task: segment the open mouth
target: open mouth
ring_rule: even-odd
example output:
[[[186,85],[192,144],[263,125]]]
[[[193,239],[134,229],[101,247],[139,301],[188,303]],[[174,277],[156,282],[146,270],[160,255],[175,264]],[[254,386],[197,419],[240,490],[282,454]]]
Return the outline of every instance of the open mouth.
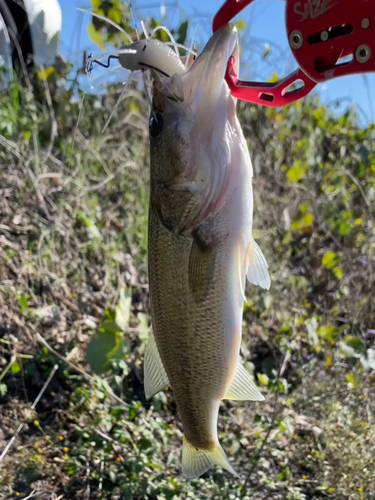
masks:
[[[237,61],[238,57],[238,41],[237,30],[235,26],[231,24],[226,24],[216,31],[207,43],[204,49],[194,62],[190,68],[185,74],[181,75],[182,84],[184,89],[185,102],[208,105],[217,102],[222,92],[228,61],[233,56]]]

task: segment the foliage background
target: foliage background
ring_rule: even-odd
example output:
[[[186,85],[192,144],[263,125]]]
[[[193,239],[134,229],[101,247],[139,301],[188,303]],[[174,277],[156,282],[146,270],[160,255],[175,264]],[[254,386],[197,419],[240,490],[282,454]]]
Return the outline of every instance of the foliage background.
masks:
[[[24,425],[16,441],[0,463],[0,498],[25,498],[32,493],[36,498],[73,499],[288,499],[373,499],[375,474],[375,348],[374,295],[375,125],[359,128],[355,108],[337,118],[314,97],[277,111],[239,103],[239,113],[254,164],[255,228],[273,277],[269,293],[249,285],[244,315],[242,355],[267,399],[263,404],[223,402],[219,422],[219,437],[232,462],[245,479],[250,473],[246,487],[216,469],[193,481],[182,480],[179,469],[182,431],[171,392],[163,392],[149,402],[144,400],[142,361],[150,326],[147,280],[148,147],[147,142],[148,100],[135,81],[131,86],[105,133],[100,132],[122,89],[112,85],[104,96],[86,95],[79,90],[76,78],[55,68],[29,83],[15,81],[1,90],[0,123],[0,454],[20,424]],[[34,410],[30,407],[57,363],[57,370]]]

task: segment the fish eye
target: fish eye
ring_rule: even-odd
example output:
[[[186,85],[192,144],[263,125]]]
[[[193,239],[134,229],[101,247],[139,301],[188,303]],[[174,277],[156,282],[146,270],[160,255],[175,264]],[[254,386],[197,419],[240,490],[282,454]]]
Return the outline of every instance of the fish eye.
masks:
[[[154,112],[156,113],[152,113],[152,115],[150,118],[149,127],[149,131],[150,135],[152,138],[156,138],[161,132],[163,128],[163,115],[159,112]]]

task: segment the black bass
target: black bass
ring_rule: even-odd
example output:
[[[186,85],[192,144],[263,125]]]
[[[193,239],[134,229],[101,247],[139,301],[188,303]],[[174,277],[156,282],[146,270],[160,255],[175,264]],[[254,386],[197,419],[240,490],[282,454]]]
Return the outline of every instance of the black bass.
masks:
[[[239,49],[236,29],[229,23],[215,33],[189,69],[167,77],[154,72],[153,98],[150,126],[151,179],[148,245],[149,283],[153,330],[145,355],[145,391],[148,399],[168,386],[172,389],[184,430],[182,461],[183,474],[189,478],[199,476],[216,464],[236,475],[218,440],[217,424],[220,401],[224,399],[260,401],[264,399],[241,362],[240,350],[243,308],[246,279],[268,290],[270,281],[266,260],[252,236],[253,203],[251,162],[246,142],[236,114],[236,100],[231,96],[224,78],[229,57]]]

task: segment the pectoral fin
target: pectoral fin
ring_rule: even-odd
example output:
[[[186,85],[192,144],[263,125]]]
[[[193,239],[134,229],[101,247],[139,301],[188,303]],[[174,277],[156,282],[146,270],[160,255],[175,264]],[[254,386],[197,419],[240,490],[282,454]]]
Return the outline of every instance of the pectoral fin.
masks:
[[[268,266],[265,258],[260,248],[253,238],[251,238],[246,250],[247,277],[248,281],[263,288],[268,290],[270,287],[270,278],[268,270]]]
[[[162,362],[155,340],[153,333],[151,331],[149,340],[146,348],[144,362],[144,386],[146,398],[150,399],[159,392],[169,386],[169,381]]]
[[[189,264],[189,284],[190,290],[196,303],[202,302],[206,297],[213,282],[215,265],[215,250],[209,246],[204,245],[200,240],[194,239],[190,253]]]
[[[237,366],[235,374],[228,389],[223,399],[235,400],[239,400],[243,401],[247,400],[254,401],[263,401],[264,398],[256,386],[252,379],[250,375],[247,371],[242,364],[241,360],[239,360]]]

